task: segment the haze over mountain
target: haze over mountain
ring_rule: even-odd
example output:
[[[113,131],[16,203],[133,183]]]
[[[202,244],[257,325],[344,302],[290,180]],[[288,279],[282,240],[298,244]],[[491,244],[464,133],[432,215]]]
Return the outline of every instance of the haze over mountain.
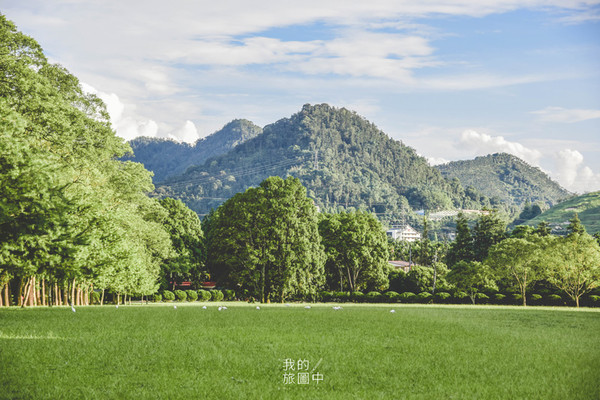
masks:
[[[184,173],[189,166],[203,164],[208,158],[224,154],[239,144],[262,133],[262,128],[247,120],[237,119],[227,124],[220,130],[204,138],[197,141],[194,145],[161,138],[138,137],[129,142],[134,152],[134,156],[126,158],[144,164],[145,168],[154,172],[153,183],[161,182],[169,177]]]
[[[417,209],[435,210],[461,208],[479,208],[490,203],[473,188],[465,189],[457,179],[447,180],[411,148],[389,137],[374,125],[354,112],[322,104],[304,106],[300,112],[265,127],[262,133],[238,145],[226,153],[209,159],[202,165],[191,167],[182,175],[170,178],[158,185],[155,194],[159,196],[172,196],[181,199],[201,215],[236,193],[258,184],[267,177],[273,175],[298,177],[318,205],[325,208],[342,207],[360,207],[376,212],[381,216],[393,219]]]
[[[539,168],[533,167],[516,156],[504,153],[498,153],[476,158],[472,160],[457,161],[435,166],[442,174],[449,179],[456,178],[465,186],[472,186],[486,196],[497,200],[508,205],[515,205],[520,207],[527,202],[532,203],[542,203],[549,207],[570,196],[570,192],[563,188]]]

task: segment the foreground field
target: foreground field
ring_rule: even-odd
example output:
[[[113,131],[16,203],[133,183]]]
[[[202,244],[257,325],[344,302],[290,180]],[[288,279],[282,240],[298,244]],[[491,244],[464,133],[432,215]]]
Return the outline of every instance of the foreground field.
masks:
[[[367,399],[387,398],[460,399],[599,399],[600,365],[600,312],[592,310],[523,309],[519,308],[397,305],[342,305],[342,310],[333,310],[331,305],[262,306],[226,303],[227,310],[218,311],[216,303],[206,303],[207,310],[197,303],[169,305],[82,307],[73,312],[65,307],[0,310],[0,398],[140,398],[197,398],[242,399],[246,398]],[[309,377],[308,384],[298,384],[305,377]]]

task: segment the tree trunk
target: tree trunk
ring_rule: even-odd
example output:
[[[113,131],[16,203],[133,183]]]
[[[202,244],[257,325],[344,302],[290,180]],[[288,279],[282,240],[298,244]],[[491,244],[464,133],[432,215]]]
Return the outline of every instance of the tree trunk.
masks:
[[[61,301],[61,305],[67,305],[69,301],[68,296],[69,289],[68,288],[68,282],[65,282],[63,285],[62,297]]]
[[[19,292],[19,296],[21,300],[21,304],[20,305],[21,307],[25,307],[29,299],[30,287],[31,280],[29,279],[22,289],[23,290],[22,294],[20,293]]]
[[[576,296],[576,307],[579,308],[579,302],[580,296]]]
[[[11,305],[10,302],[10,298],[9,294],[10,290],[9,284],[10,286],[10,282],[11,281],[7,282],[4,288],[4,303],[7,307]]]
[[[42,297],[41,300],[41,305],[45,306],[47,305],[46,296],[45,279],[42,279],[41,286]]]
[[[3,307],[4,305],[2,297],[2,292],[4,291],[4,287],[3,285],[1,289],[0,287],[0,307]]]
[[[71,291],[70,289],[71,295],[70,300],[70,304],[73,305],[75,301],[75,293],[76,287],[75,283],[75,279],[74,277],[71,286]]]
[[[103,287],[102,292],[100,303],[101,307],[102,306],[104,301],[105,290]]]

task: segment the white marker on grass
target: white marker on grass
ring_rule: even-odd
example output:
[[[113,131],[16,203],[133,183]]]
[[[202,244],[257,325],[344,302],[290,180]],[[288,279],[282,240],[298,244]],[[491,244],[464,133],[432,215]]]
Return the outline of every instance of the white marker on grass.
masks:
[[[76,308],[75,310],[74,306],[71,306],[71,308],[72,312],[76,312]]]

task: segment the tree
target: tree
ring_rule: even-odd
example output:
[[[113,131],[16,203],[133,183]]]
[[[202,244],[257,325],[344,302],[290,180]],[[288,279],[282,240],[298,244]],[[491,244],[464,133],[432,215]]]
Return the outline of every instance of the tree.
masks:
[[[581,235],[586,233],[585,227],[582,225],[577,213],[575,213],[574,217],[570,220],[569,221],[570,223],[567,228],[567,234],[568,236],[577,235]]]
[[[575,301],[577,308],[579,305],[581,296],[600,286],[600,246],[593,237],[586,233],[575,233],[573,232],[566,237],[555,240],[547,254],[546,258],[549,266],[547,273],[547,280],[556,287],[564,292]]]
[[[324,254],[318,230],[316,208],[311,200],[306,197],[306,191],[297,178],[289,177],[284,180],[278,177],[270,177],[261,183],[259,187],[247,189],[244,193],[239,193],[219,207],[212,217],[210,232],[207,241],[208,262],[211,272],[220,282],[248,291],[263,302],[269,302],[276,299],[282,302],[290,296],[303,297],[314,295],[324,280],[323,268]]]
[[[505,222],[500,219],[497,210],[484,210],[484,214],[480,216],[473,230],[473,250],[474,260],[482,262],[487,257],[489,249],[494,245],[502,241],[505,237],[506,226]]]
[[[535,231],[539,236],[544,237],[549,236],[551,233],[551,228],[549,224],[545,221],[541,221],[537,226]]]
[[[200,281],[200,276],[204,269],[205,260],[205,255],[201,223],[196,213],[189,209],[184,203],[179,200],[168,198],[160,199],[160,205],[166,210],[167,214],[161,222],[170,236],[174,252],[174,256],[163,261],[161,265],[161,285],[162,289],[169,289],[169,282],[172,282],[172,288],[175,289],[176,282],[186,279],[193,279],[197,282]]]
[[[469,261],[473,260],[473,239],[468,225],[468,221],[464,214],[460,212],[457,217],[456,222],[456,240],[451,244],[446,256],[446,260],[449,267],[452,268],[457,263],[461,261]]]
[[[487,289],[492,289],[496,288],[496,285],[489,267],[482,263],[475,261],[459,261],[448,274],[447,277],[448,282],[455,285],[457,289],[466,292],[469,296],[473,304],[475,304],[476,294],[481,291]]]
[[[508,238],[495,245],[490,248],[488,257],[485,263],[490,266],[496,278],[501,279],[505,278],[513,283],[519,290],[522,297],[523,306],[526,306],[526,295],[527,287],[542,277],[541,269],[543,261],[543,251],[547,244],[546,240],[534,237],[530,239],[516,238]]]
[[[356,211],[358,212],[344,212],[337,214],[323,214],[319,225],[319,229],[327,257],[326,268],[328,274],[330,287],[339,286],[340,290],[347,289],[351,291],[355,291],[363,289],[380,290],[387,288],[389,284],[387,276],[388,270],[388,256],[387,237],[381,223],[370,213]]]

